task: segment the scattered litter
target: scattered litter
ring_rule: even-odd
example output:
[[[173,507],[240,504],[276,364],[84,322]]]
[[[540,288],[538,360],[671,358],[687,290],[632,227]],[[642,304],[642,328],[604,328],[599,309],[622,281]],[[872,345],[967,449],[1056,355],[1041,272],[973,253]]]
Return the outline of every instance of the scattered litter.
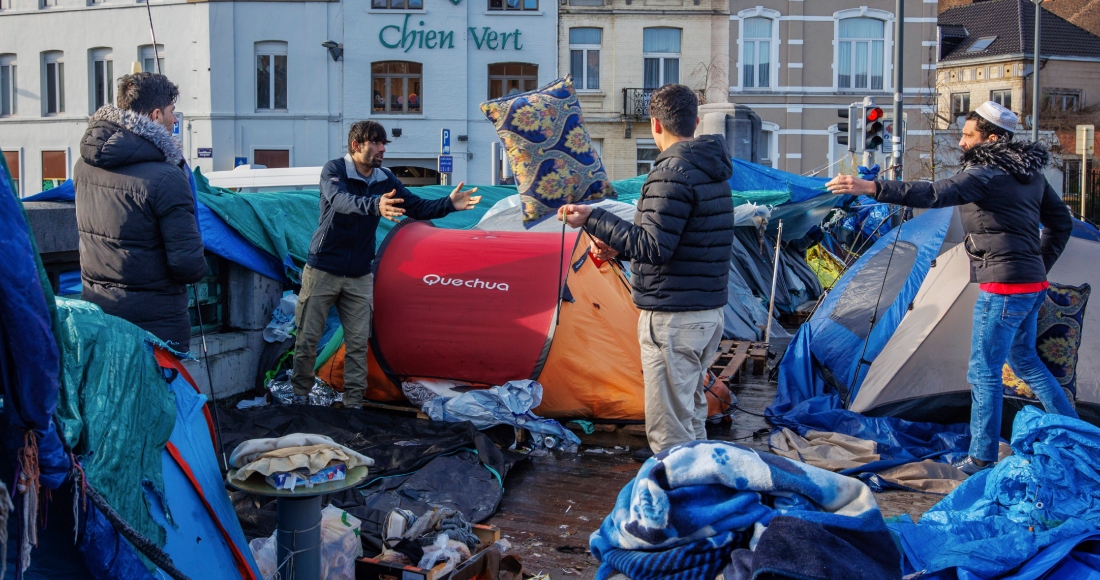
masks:
[[[579,519],[586,522],[590,521],[590,518],[586,516],[578,516],[578,520]]]
[[[568,528],[568,525],[564,524],[563,524],[559,526],[559,528],[564,530]]]
[[[594,425],[591,421],[581,420],[574,420],[570,422],[575,424],[583,430],[585,434],[590,434],[594,433],[595,429]]]
[[[268,404],[266,396],[260,396],[253,399],[246,399],[242,400],[237,404],[236,409],[242,409],[265,406]]]
[[[571,509],[572,505],[566,507],[568,508],[565,511],[565,513],[568,513]]]
[[[609,453],[608,451],[602,448],[591,448],[584,451],[585,453],[596,454],[602,454]]]
[[[571,554],[586,554],[589,552],[588,548],[584,546],[568,545],[563,545],[555,548],[558,552],[562,553]]]
[[[619,450],[625,449],[621,446],[615,446],[614,449]]]

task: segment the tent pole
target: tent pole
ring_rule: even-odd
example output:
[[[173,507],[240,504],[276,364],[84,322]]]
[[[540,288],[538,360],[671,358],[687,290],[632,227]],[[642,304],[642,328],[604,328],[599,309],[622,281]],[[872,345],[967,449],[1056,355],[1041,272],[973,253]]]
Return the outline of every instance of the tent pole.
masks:
[[[781,219],[779,222],[777,236],[773,266],[773,273],[769,303],[768,316],[765,329],[765,344],[770,344],[770,329],[773,322],[775,295],[779,265],[783,228],[783,223]]]
[[[195,306],[200,332],[201,342],[206,373],[210,390],[211,405],[213,408],[213,421],[215,425],[218,440],[215,444],[220,448],[216,451],[220,452],[223,462],[223,468],[228,472],[228,465],[223,445],[223,440],[220,425],[220,421],[212,376],[204,327],[202,318],[200,302],[196,284],[190,284],[195,302]]]

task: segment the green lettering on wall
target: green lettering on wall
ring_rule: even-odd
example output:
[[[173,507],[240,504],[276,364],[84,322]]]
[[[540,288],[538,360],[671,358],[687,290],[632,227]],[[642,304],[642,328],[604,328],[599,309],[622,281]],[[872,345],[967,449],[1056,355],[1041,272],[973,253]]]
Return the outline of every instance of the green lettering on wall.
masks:
[[[440,37],[439,48],[444,48],[444,44],[446,43],[448,48],[454,49],[453,40],[454,31],[440,31]]]
[[[435,44],[437,33],[436,31],[428,31],[426,36],[425,45],[428,49],[436,48]]]
[[[521,33],[519,29],[517,28],[514,33],[514,46],[515,50],[519,50],[523,48],[522,47],[519,43],[519,37]]]
[[[500,45],[502,50],[506,49],[507,47],[509,37],[511,37],[513,33],[509,32],[501,33],[501,41]]]
[[[474,41],[476,48],[480,50],[482,47],[483,39],[478,36],[477,30],[473,27],[469,27],[470,33]],[[487,33],[488,27],[483,28]]]
[[[497,48],[498,33],[494,31],[489,31],[486,36],[486,40],[485,40],[487,47],[491,50],[496,50]]]
[[[387,25],[380,30],[379,37],[380,42],[384,47],[392,49],[397,48],[401,46],[401,42],[390,43],[385,39],[385,34],[388,29],[393,29],[403,36],[402,31],[402,27],[395,25]],[[410,15],[406,14],[405,19],[405,25],[406,24]]]

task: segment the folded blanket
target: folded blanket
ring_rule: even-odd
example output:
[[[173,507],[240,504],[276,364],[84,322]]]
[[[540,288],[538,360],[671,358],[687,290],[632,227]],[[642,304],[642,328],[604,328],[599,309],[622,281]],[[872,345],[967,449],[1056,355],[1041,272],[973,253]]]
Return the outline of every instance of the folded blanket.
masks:
[[[238,469],[233,478],[243,481],[254,473],[260,473],[266,476],[275,473],[306,469],[311,475],[335,463],[344,463],[348,469],[361,465],[373,466],[373,460],[355,451],[336,443],[330,438],[326,436],[296,433],[277,438],[255,439],[243,442],[234,450],[230,458],[230,465]]]
[[[713,579],[729,561],[732,550],[753,545],[775,516],[787,515],[834,529],[889,535],[871,491],[862,482],[781,457],[764,454],[723,441],[695,441],[663,451],[644,463],[635,479],[621,490],[614,509],[590,539],[591,552],[601,563],[596,579],[604,580],[617,571],[635,580],[654,578]]]

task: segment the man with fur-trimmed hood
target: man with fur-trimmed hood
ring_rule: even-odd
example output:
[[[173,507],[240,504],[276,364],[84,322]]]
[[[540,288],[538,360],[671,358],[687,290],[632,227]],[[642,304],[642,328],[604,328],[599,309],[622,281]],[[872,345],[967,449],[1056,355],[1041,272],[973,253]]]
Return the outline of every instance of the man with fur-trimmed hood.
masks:
[[[962,150],[962,171],[951,178],[934,182],[866,181],[848,176],[838,176],[826,185],[835,194],[868,195],[882,202],[922,208],[957,206],[965,232],[964,248],[970,259],[973,280],[979,283],[980,290],[974,311],[971,353],[967,378],[972,387],[971,440],[969,455],[954,465],[968,475],[989,468],[997,461],[1002,409],[1002,368],[1005,361],[1032,389],[1048,412],[1077,417],[1063,390],[1036,352],[1037,315],[1046,298],[1047,276],[1069,240],[1074,225],[1068,209],[1043,176],[1043,170],[1050,162],[1050,154],[1041,143],[1012,142],[1018,116],[991,100],[967,115],[959,145]]]
[[[80,145],[80,159],[75,163],[74,178],[83,299],[100,306],[105,313],[121,317],[141,327],[183,352],[189,349],[191,328],[186,285],[200,281],[208,269],[195,214],[196,202],[184,158],[170,131],[175,121],[174,110],[179,91],[163,74],[137,73],[119,79],[117,107],[108,105],[95,112]]]

